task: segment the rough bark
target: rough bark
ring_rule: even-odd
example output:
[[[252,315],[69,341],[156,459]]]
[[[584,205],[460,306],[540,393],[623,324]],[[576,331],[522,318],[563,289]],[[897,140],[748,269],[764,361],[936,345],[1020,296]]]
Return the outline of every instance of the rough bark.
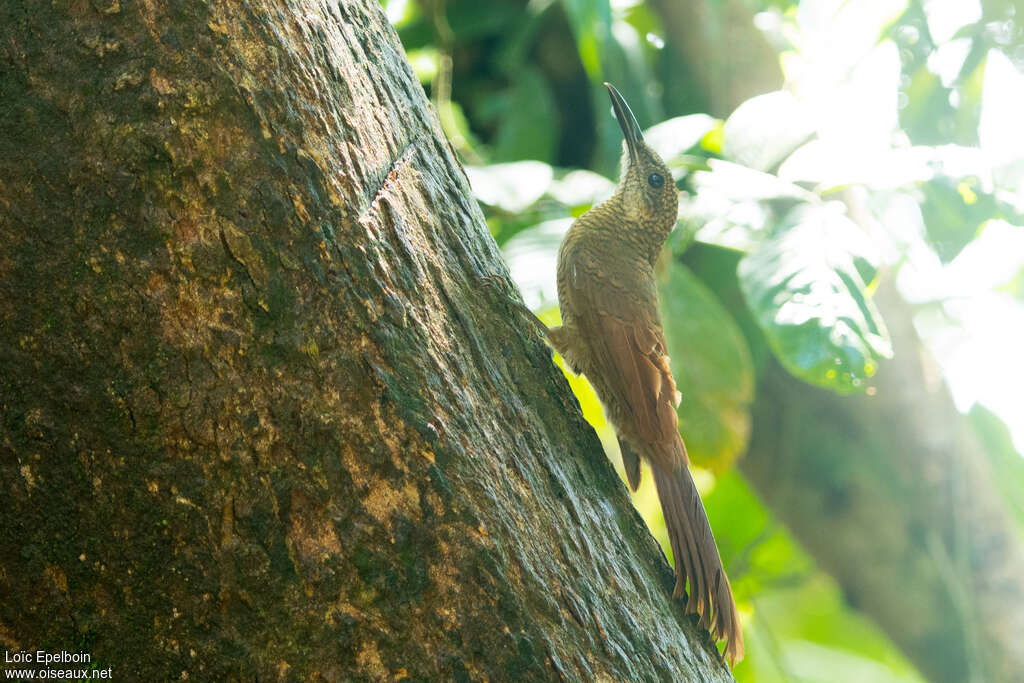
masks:
[[[894,340],[895,358],[881,366],[873,383],[878,391],[874,396],[841,397],[803,385],[774,364],[761,379],[754,415],[752,443],[740,467],[770,507],[841,586],[849,601],[875,620],[930,681],[1018,681],[1024,662],[1024,550],[994,484],[987,459],[966,419],[956,411],[948,391],[912,326],[910,310],[889,287],[882,287],[878,297]]]
[[[506,297],[480,288],[478,277],[504,271],[460,168],[375,0],[161,3],[95,0],[43,5],[7,1],[0,8],[0,481],[0,640],[5,648],[83,651],[124,680],[338,680],[409,679],[730,680],[715,652],[670,599],[673,577],[540,341],[525,334]]]

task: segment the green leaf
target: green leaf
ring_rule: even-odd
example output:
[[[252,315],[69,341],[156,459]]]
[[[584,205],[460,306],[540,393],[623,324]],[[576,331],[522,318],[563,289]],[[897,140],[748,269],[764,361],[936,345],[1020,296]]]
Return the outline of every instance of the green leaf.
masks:
[[[682,264],[672,262],[660,286],[660,297],[666,340],[674,374],[683,397],[679,410],[680,425],[690,456],[695,462],[719,471],[728,467],[746,448],[750,427],[749,406],[753,398],[754,376],[750,353],[740,330],[712,292]]]
[[[744,297],[780,362],[795,376],[809,383],[843,393],[865,390],[865,381],[874,374],[878,359],[892,355],[891,345],[881,317],[868,294],[866,281],[874,277],[874,257],[870,244],[860,228],[845,216],[840,203],[798,206],[783,220],[780,231],[741,261],[738,272]]]
[[[943,262],[952,261],[967,244],[978,235],[982,227],[991,219],[1000,218],[1017,225],[1024,223],[1024,219],[1018,206],[1019,198],[999,187],[999,169],[993,168],[990,158],[979,148],[952,145],[921,149],[928,150],[934,175],[917,186],[922,215],[925,223],[927,238]]]
[[[494,161],[508,161],[530,159],[547,162],[553,160],[557,148],[558,128],[558,115],[555,102],[546,80],[534,69],[523,66],[519,71],[511,89],[503,95],[502,113],[493,151]]]
[[[938,156],[935,148],[921,147],[875,149],[859,148],[851,149],[847,144],[832,140],[814,140],[794,151],[779,168],[779,177],[790,182],[812,182],[820,193],[851,185],[862,185],[877,190],[886,190],[905,186],[930,179]]]
[[[386,3],[388,16],[398,30],[400,39],[406,51],[430,46],[441,49],[437,26],[439,20],[444,21],[450,30],[455,45],[466,44],[494,35],[507,36],[509,25],[522,19],[522,6],[514,1],[479,3],[447,3],[434,5],[423,2],[392,2]]]
[[[381,4],[384,8],[388,20],[395,28],[399,29],[415,17],[419,9],[417,4],[408,2],[404,0],[382,0]]]
[[[761,595],[774,587],[807,579],[814,571],[814,563],[770,513],[735,469],[716,477],[713,490],[703,497],[708,517],[715,534],[721,556],[738,598]]]
[[[813,124],[796,98],[788,91],[782,90],[754,97],[741,104],[725,122],[723,132],[723,155],[730,160],[759,171],[768,171],[776,167],[796,149],[811,138],[815,132]]]
[[[644,133],[644,138],[647,144],[651,147],[667,162],[681,157],[686,152],[699,144],[704,137],[718,124],[718,120],[706,114],[693,114],[669,119],[647,129]]]
[[[695,171],[689,178],[694,191],[691,197],[681,196],[680,213],[684,221],[699,227],[695,235],[699,241],[745,252],[753,249],[763,238],[774,218],[774,212],[786,209],[797,203],[818,201],[816,195],[772,175],[717,159],[710,159],[707,164],[711,171]]]
[[[945,176],[938,176],[927,182],[921,183],[920,189],[922,200],[920,205],[928,239],[943,263],[951,262],[974,238],[984,222],[1000,214],[994,196],[984,192],[979,186],[978,178],[974,177],[962,180]]]
[[[561,0],[570,26],[575,37],[581,62],[593,81],[598,81],[602,73],[602,56],[601,46],[610,42],[611,36],[612,14],[609,0]]]
[[[906,106],[899,111],[900,125],[914,144],[941,144],[950,140],[949,132],[954,129],[957,114],[950,102],[951,89],[944,86],[939,77],[930,70],[924,62],[911,73],[905,75],[905,84]]]
[[[485,3],[451,2],[442,5],[450,28],[459,43],[466,43],[487,36],[507,34],[509,24],[521,19],[522,10],[520,4],[513,2],[491,2]]]
[[[572,170],[551,184],[547,194],[570,209],[587,208],[610,197],[614,192],[617,184],[602,175],[586,170]]]
[[[748,638],[749,674],[736,676],[738,682],[785,683],[790,681],[844,683],[869,681],[891,683],[923,683],[923,679],[872,621],[862,613],[850,607],[833,579],[820,571],[789,589],[768,590],[757,594],[754,607],[755,618],[745,625]]]
[[[781,200],[815,201],[817,196],[796,185],[780,179],[776,176],[722,160],[711,159],[707,161],[710,171],[699,171],[694,174],[694,184],[697,192],[714,192],[733,202],[752,200],[764,201]]]
[[[440,53],[436,48],[430,47],[426,47],[420,49],[408,50],[407,55],[410,64],[419,81],[424,84],[432,83],[436,77],[439,69],[440,57]]]
[[[517,213],[523,211],[542,197],[547,190],[553,178],[553,168],[547,164],[536,161],[521,161],[516,162],[483,166],[466,166],[465,170],[470,180],[473,191],[478,200],[492,206],[511,213]]]
[[[543,222],[521,231],[502,245],[502,254],[512,277],[521,291],[527,305],[533,309],[557,302],[557,287],[556,280],[558,247],[573,221],[571,217]]]
[[[998,188],[994,181],[995,171],[979,148],[954,145],[906,147],[861,155],[844,153],[841,146],[816,139],[793,153],[780,168],[779,175],[790,182],[813,181],[823,190],[858,184],[873,190],[907,189],[912,191],[920,208],[929,242],[944,264],[954,259],[990,219],[1001,218],[1015,224],[1024,223],[1024,216],[1011,202],[1013,195]]]
[[[889,683],[920,683],[921,679],[874,624],[847,604],[834,580],[815,567],[814,561],[773,517],[738,473],[734,470],[717,478],[712,492],[702,497],[733,591],[743,612],[753,617],[743,623],[748,646],[748,658],[734,671],[737,681],[778,682],[791,681],[885,681]],[[789,655],[812,644],[840,657],[840,661],[828,661],[829,669],[804,670],[803,658],[795,656],[779,657],[779,650]]]

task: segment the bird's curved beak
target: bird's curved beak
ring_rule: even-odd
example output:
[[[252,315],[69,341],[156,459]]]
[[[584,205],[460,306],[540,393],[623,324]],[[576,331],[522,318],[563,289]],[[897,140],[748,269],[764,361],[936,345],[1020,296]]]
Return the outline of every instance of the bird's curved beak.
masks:
[[[625,100],[616,88],[606,81],[604,84],[608,90],[614,112],[624,136],[628,151],[632,162],[638,161],[639,150],[644,138],[639,125]]]

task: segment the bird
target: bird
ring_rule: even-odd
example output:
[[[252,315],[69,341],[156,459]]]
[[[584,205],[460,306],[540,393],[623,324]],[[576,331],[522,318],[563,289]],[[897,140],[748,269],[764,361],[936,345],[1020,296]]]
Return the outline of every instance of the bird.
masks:
[[[678,192],[667,165],[645,141],[643,134],[625,99],[614,86],[605,82],[624,140],[620,179],[614,194],[576,219],[561,242],[557,262],[557,292],[562,324],[552,328],[542,324],[548,342],[564,359],[572,373],[584,375],[593,386],[618,437],[628,483],[634,492],[641,482],[641,459],[650,465],[665,521],[675,565],[674,598],[686,598],[685,613],[699,615],[698,626],[725,642],[724,654],[733,665],[743,657],[744,646],[737,608],[704,507],[688,467],[689,459],[678,425],[677,407],[682,400],[671,371],[658,304],[654,265],[677,219]]]

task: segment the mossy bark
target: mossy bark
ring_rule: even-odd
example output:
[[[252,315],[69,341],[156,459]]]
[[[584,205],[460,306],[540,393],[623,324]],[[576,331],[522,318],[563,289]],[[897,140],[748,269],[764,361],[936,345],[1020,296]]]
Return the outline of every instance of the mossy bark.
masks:
[[[85,1],[49,4],[7,2],[0,6],[0,481],[0,640],[6,649],[83,651],[122,680],[504,680],[509,679],[730,680],[714,650],[671,601],[672,575],[542,343],[525,332],[509,294],[479,278],[505,272],[457,161],[445,141],[381,9],[374,0],[172,3]]]

